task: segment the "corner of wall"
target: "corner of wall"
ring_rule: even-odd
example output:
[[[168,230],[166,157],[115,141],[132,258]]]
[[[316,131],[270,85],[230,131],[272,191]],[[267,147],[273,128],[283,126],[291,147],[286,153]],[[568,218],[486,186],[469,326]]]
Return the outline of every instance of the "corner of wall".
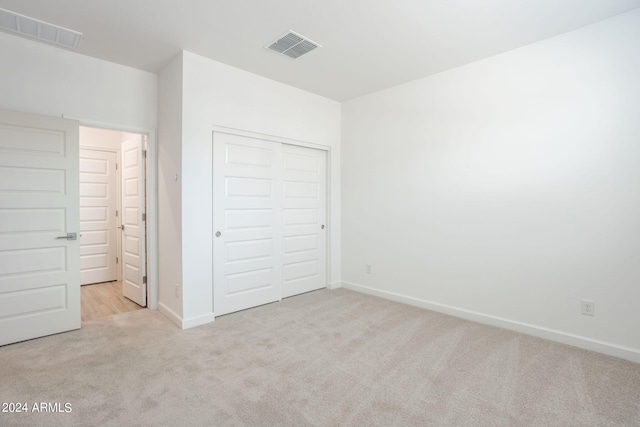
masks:
[[[159,310],[182,328],[183,305],[182,248],[182,190],[181,186],[182,162],[182,132],[183,78],[182,53],[178,55],[159,72],[158,84],[158,220],[158,254]]]

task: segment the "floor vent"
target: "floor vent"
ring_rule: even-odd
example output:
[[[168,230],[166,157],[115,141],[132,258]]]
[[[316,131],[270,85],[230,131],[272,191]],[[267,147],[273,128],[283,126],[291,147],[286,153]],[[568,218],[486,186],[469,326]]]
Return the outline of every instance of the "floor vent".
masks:
[[[264,47],[275,52],[285,55],[290,58],[295,59],[321,46],[307,38],[292,31],[290,31],[281,36],[275,41]]]
[[[66,48],[76,50],[82,37],[82,33],[51,24],[29,17],[7,10],[0,8],[0,29],[8,31],[24,36],[32,38]]]

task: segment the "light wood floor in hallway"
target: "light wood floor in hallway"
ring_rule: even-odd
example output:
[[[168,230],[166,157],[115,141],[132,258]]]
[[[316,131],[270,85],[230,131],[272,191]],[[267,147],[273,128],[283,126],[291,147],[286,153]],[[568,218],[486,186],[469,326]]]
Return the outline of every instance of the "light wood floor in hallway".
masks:
[[[122,282],[118,281],[112,282],[108,282],[81,286],[81,320],[84,321],[102,318],[122,313],[138,310],[143,308],[122,295]]]

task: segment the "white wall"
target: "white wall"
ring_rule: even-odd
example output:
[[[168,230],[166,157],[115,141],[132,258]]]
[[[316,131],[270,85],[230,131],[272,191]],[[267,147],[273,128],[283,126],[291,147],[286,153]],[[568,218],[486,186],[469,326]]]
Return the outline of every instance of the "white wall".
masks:
[[[331,242],[332,246],[331,277],[332,282],[340,282],[340,178],[339,169],[340,147],[340,104],[335,102],[184,51],[178,61],[182,60],[182,109],[181,174],[180,178],[181,192],[182,302],[181,327],[189,327],[213,320],[212,283],[212,130],[214,125],[305,141],[331,147]],[[161,303],[171,308],[180,305],[174,292],[170,295],[161,293]],[[166,108],[172,97],[161,97],[160,111]],[[161,116],[160,131],[162,135],[164,122]],[[179,250],[177,245],[174,251],[177,257]],[[162,86],[164,70],[160,78]],[[176,194],[171,200],[179,200]]]
[[[635,11],[564,35],[384,91],[343,103],[342,164],[342,275],[347,287],[522,331],[640,361],[640,167],[640,11]],[[596,301],[596,317],[580,315],[580,299]],[[373,265],[372,274],[365,274],[365,263]]]
[[[176,323],[180,324],[183,312],[181,294],[181,289],[176,297],[175,285],[182,286],[182,196],[180,180],[182,172],[182,55],[178,55],[159,74],[158,86],[159,90],[158,118],[159,122],[158,137],[158,206],[159,216],[158,220],[159,262],[159,309]]]
[[[123,139],[123,133],[119,131],[114,131],[98,128],[80,126],[79,131],[79,142],[81,148],[100,148],[119,152],[121,150],[121,146]]]
[[[96,59],[27,39],[0,32],[0,52],[2,52],[2,74],[0,80],[0,108],[46,115],[71,117],[85,120],[133,127],[155,129],[157,121],[157,76],[150,73]]]

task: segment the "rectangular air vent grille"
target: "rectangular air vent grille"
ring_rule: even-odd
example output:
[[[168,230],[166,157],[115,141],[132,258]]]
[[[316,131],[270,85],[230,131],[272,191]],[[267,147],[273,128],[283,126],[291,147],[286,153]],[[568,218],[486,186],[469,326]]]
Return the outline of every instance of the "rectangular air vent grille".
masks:
[[[47,42],[66,48],[77,50],[82,34],[82,33],[51,24],[10,11],[0,8],[0,29],[6,30],[21,35]]]
[[[289,32],[280,37],[276,41],[264,47],[278,53],[285,55],[290,58],[295,59],[321,46],[307,38],[289,30]]]

